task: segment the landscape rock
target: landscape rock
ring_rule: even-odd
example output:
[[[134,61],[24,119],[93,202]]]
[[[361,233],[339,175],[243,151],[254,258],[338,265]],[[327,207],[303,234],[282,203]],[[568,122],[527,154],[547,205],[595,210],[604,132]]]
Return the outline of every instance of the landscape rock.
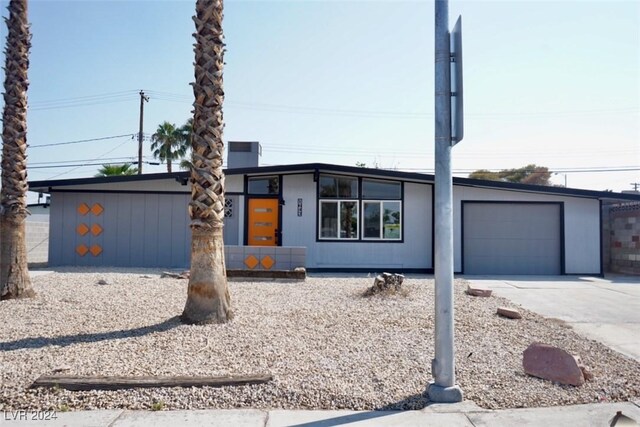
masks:
[[[482,297],[490,297],[492,294],[492,290],[481,288],[477,288],[470,285],[468,285],[466,293],[469,295],[473,296]]]
[[[578,365],[582,372],[585,380],[588,381],[593,379],[593,374],[590,370],[588,366],[585,365],[582,361],[580,357],[576,356],[574,356]]]
[[[387,291],[393,291],[395,292],[400,290],[404,279],[404,275],[400,274],[395,274],[384,272],[382,274],[375,277],[373,286],[368,289],[365,293],[365,296],[368,296]]]
[[[525,372],[530,375],[562,384],[577,386],[583,385],[585,381],[584,375],[578,364],[578,360],[572,355],[560,348],[541,343],[533,343],[523,352],[523,367]]]
[[[102,280],[98,280],[97,284],[102,285],[109,285],[109,284],[106,280],[100,279]]]
[[[497,310],[497,314],[511,319],[520,319],[522,318],[521,314],[517,310],[505,307],[498,307]]]

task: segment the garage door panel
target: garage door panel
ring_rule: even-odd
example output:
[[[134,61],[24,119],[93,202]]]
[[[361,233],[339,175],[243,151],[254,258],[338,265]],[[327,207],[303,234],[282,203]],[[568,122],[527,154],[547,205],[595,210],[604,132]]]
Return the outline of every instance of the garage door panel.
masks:
[[[468,203],[464,205],[463,230],[463,266],[465,274],[561,274],[561,245],[560,206],[555,204],[493,203]]]

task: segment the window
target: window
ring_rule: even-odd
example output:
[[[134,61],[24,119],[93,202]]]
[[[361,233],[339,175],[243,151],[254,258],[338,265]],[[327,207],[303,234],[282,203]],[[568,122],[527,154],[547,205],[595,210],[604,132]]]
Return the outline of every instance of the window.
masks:
[[[358,178],[327,175],[320,175],[318,184],[319,206],[319,239],[341,240],[402,241],[402,186],[400,182],[364,179],[360,183]]]
[[[401,200],[401,187],[399,182],[377,181],[378,180],[363,179],[362,185],[363,199],[384,199],[386,200],[391,199]]]
[[[358,198],[358,182],[357,178],[340,177],[323,175],[320,178],[320,188],[319,193],[321,198]]]
[[[363,201],[363,239],[370,239],[400,240],[402,235],[401,230],[401,201]]]
[[[279,179],[276,175],[271,177],[248,178],[248,194],[269,195],[279,195]]]
[[[358,239],[358,201],[320,201],[320,219],[321,223],[320,238],[337,239]]]

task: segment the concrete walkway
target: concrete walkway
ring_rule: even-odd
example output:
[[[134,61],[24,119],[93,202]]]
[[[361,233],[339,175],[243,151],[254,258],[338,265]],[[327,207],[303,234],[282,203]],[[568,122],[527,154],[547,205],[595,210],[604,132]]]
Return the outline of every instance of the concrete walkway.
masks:
[[[238,410],[146,411],[108,410],[55,413],[56,419],[45,421],[31,420],[42,413],[11,411],[1,413],[0,426],[13,427],[35,426],[132,427],[137,426],[174,427],[191,425],[198,426],[270,427],[287,426],[310,427],[353,426],[489,426],[506,427],[526,425],[531,426],[608,426],[618,410],[635,421],[640,420],[640,402],[629,402],[490,411],[481,409],[469,402],[459,404],[433,405],[419,411],[310,411],[276,410],[265,411],[252,409]]]
[[[572,326],[575,331],[588,338],[596,340],[621,353],[640,361],[640,277],[620,276],[608,276],[604,278],[571,276],[493,276],[463,276],[466,280],[477,286],[492,289],[495,295],[507,298],[516,304],[547,317],[560,319]]]

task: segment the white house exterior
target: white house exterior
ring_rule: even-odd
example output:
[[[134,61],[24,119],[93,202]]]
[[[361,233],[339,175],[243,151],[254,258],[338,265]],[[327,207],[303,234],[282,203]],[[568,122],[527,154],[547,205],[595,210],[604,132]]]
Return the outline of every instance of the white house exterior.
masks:
[[[293,165],[226,169],[226,214],[224,235],[228,268],[261,269],[286,269],[302,265],[310,271],[378,271],[433,272],[433,175],[313,163]],[[453,196],[455,272],[467,274],[602,274],[601,200],[640,200],[637,195],[454,178]],[[180,173],[30,182],[30,189],[51,195],[49,255],[49,266],[70,265],[187,268],[189,264],[190,233],[187,206],[190,196],[189,173]]]

